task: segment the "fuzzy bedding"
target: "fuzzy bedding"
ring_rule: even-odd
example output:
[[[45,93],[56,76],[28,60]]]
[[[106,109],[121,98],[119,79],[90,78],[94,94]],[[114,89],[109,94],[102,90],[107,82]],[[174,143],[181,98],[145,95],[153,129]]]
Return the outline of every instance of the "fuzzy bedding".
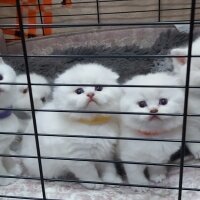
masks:
[[[46,182],[45,187],[46,195],[48,199],[61,200],[120,200],[178,200],[178,190],[156,189],[152,189],[145,193],[139,193],[135,192],[129,187],[125,186],[117,187],[107,186],[101,190],[89,190],[82,187],[81,185],[73,183],[53,182]],[[42,199],[42,195],[41,190],[40,181],[23,180],[19,180],[12,185],[0,187],[0,195],[17,196],[40,198]],[[199,182],[200,184],[200,169],[196,168],[184,168],[183,188],[188,189],[192,189],[190,188],[200,189]],[[169,174],[167,180],[159,186],[178,187],[179,177],[179,168],[173,168],[169,169]],[[182,195],[182,200],[200,200],[200,191],[183,190]],[[194,164],[199,165],[200,161],[194,161],[192,157],[188,156],[185,160],[187,164]],[[1,199],[6,200],[10,200],[10,198],[0,198]]]
[[[141,30],[135,29],[123,29],[116,32],[115,30],[83,34],[73,36],[70,41],[65,38],[60,37],[58,43],[55,44],[56,39],[49,38],[41,44],[39,39],[37,43],[31,40],[27,43],[28,55],[89,55],[117,55],[120,57],[110,58],[85,58],[81,57],[77,58],[71,57],[54,58],[46,57],[42,58],[32,57],[28,58],[30,71],[39,73],[48,77],[52,81],[57,74],[77,63],[97,62],[111,68],[120,74],[120,83],[134,75],[143,74],[150,72],[172,70],[171,62],[169,58],[120,58],[121,55],[164,55],[168,54],[171,48],[186,44],[188,37],[187,33],[182,33],[171,27],[158,30],[149,29],[146,34],[146,29]],[[97,191],[84,189],[81,185],[73,183],[46,182],[45,186],[47,198],[54,199],[77,200],[161,200],[159,199],[174,200],[178,198],[178,190],[151,189],[148,193],[137,193],[132,191],[130,187],[123,186],[119,187],[106,186],[105,189]],[[40,182],[28,180],[19,180],[10,186],[0,187],[0,195],[18,196],[42,198]],[[200,188],[200,170],[197,168],[184,168],[184,173],[183,188]],[[179,175],[179,168],[173,168],[169,169],[169,176],[161,186],[178,187]],[[6,58],[6,61],[14,67],[19,74],[25,71],[23,58]],[[186,200],[191,199],[196,200],[200,199],[200,191],[195,192],[188,190],[183,190],[183,195],[182,199]],[[8,53],[21,53],[18,43],[8,46]],[[200,161],[194,161],[191,155],[185,158],[185,163],[200,164]],[[199,35],[196,30],[195,38]],[[117,37],[112,37],[115,32]],[[5,200],[11,198],[0,198]],[[179,164],[179,159],[175,161]],[[68,44],[64,43],[68,40]],[[131,33],[133,37],[131,40]]]

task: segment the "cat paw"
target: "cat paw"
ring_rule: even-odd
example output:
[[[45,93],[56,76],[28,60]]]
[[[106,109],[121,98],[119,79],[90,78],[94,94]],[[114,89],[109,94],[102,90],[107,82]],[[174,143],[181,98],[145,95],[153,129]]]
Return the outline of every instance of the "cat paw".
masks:
[[[191,152],[195,159],[200,159],[200,147],[198,143],[198,145],[194,144],[190,144],[189,146],[188,144],[189,151]]]
[[[120,176],[119,176],[115,174],[106,174],[108,175],[104,175],[102,178],[104,182],[113,183],[122,183],[123,182]],[[109,186],[113,186],[113,187],[118,185],[111,185]]]
[[[81,183],[85,188],[90,189],[96,190],[103,189],[104,185],[103,184],[99,184],[85,183]]]
[[[21,175],[23,170],[21,165],[19,164],[17,164],[9,170],[10,173],[17,176],[17,175]]]
[[[150,180],[155,183],[159,183],[163,182],[166,178],[166,175],[164,174],[160,174],[156,175],[150,176]]]
[[[148,192],[150,188],[148,188],[148,187],[150,183],[148,180],[144,179],[143,180],[131,181],[129,183],[136,186],[131,186],[132,191],[140,193],[147,192]],[[140,186],[142,187],[137,187]]]
[[[0,178],[0,186],[6,186],[11,184],[17,181],[17,179],[11,178]]]

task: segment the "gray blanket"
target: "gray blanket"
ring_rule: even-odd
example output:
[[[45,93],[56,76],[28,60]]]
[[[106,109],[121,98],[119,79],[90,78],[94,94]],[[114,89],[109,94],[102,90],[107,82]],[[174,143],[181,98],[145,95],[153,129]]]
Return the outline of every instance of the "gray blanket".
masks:
[[[179,32],[173,29],[165,32],[161,33],[159,37],[151,47],[142,49],[135,45],[130,46],[118,47],[116,46],[107,48],[103,46],[97,47],[94,46],[90,47],[73,48],[62,50],[63,51],[55,50],[51,55],[90,55],[88,56],[96,55],[94,56],[103,55],[115,55],[115,58],[104,58],[81,57],[77,58],[63,57],[54,58],[50,57],[32,57],[28,58],[30,72],[36,72],[43,75],[52,80],[66,69],[71,67],[77,63],[81,63],[96,62],[104,65],[112,69],[120,74],[120,78],[119,81],[122,82],[131,77],[135,75],[141,74],[145,74],[150,72],[172,70],[171,60],[168,58],[132,58],[127,56],[132,55],[164,55],[169,54],[169,50],[176,47],[186,44],[188,39],[188,34]],[[24,62],[24,58],[7,58],[6,61],[14,67],[18,73],[25,72]],[[124,55],[128,57],[121,58]],[[198,34],[195,34],[195,38],[196,38]]]

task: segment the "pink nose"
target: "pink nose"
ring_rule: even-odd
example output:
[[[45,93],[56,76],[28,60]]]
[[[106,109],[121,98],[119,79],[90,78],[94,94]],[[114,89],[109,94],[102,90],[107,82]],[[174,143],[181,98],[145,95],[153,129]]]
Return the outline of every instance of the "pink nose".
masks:
[[[87,95],[89,98],[93,98],[95,94],[91,92],[92,93],[88,93]]]
[[[150,113],[157,113],[158,111],[158,109],[156,108],[154,108],[150,110]]]

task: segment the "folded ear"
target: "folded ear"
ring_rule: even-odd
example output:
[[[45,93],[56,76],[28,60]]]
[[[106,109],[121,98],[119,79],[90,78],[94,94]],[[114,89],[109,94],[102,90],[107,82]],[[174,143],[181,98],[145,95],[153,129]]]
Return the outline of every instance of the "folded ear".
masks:
[[[188,50],[188,48],[175,48],[177,49],[172,49],[170,54],[173,56],[187,56]],[[176,66],[177,65],[185,65],[187,62],[187,57],[174,57],[172,58],[173,62],[175,68]]]

